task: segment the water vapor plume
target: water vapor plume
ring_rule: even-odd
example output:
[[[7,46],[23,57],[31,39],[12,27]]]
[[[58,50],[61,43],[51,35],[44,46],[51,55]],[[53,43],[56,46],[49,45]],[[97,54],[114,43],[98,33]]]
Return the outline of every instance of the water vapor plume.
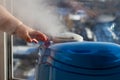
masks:
[[[13,4],[13,8],[14,12],[13,10],[14,15],[26,24],[32,27],[52,36],[56,36],[55,35],[67,30],[64,24],[62,24],[60,20],[59,19],[59,18],[56,13],[56,9],[51,1],[52,0],[14,0]]]

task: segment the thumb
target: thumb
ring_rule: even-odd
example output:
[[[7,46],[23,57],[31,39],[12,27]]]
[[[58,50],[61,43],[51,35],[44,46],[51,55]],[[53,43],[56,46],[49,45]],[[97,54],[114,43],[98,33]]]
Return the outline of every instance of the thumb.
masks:
[[[34,38],[32,39],[29,34],[27,34],[25,39],[27,42],[31,42],[38,43],[38,42],[39,41]]]
[[[28,42],[32,42],[32,39],[29,34],[27,34],[23,37],[24,39],[24,40]]]

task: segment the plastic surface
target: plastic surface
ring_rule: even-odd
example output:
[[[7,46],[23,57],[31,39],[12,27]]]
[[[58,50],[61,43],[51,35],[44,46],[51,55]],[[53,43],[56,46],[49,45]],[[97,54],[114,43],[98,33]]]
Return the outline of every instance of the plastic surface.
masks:
[[[57,44],[50,46],[48,51],[44,55],[42,58],[38,67],[38,80],[74,80],[120,80],[120,46],[116,44],[112,43],[100,42],[71,42],[69,43],[63,43]]]
[[[69,43],[57,44],[55,45],[50,47],[51,50],[55,52],[56,53],[52,53],[49,55],[53,57],[53,58],[66,64],[72,64],[70,65],[80,66],[92,68],[102,68],[111,66],[116,64],[120,62],[120,46],[116,44],[103,42],[83,42],[81,43],[75,42],[71,43]]]

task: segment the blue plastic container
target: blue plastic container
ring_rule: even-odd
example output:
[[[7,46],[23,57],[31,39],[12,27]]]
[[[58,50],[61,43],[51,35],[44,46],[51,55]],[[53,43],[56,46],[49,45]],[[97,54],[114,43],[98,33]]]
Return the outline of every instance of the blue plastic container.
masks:
[[[70,42],[66,43],[62,43],[53,45],[48,48],[42,57],[38,66],[37,75],[37,80],[120,80],[120,46],[116,44],[112,43],[102,42]]]

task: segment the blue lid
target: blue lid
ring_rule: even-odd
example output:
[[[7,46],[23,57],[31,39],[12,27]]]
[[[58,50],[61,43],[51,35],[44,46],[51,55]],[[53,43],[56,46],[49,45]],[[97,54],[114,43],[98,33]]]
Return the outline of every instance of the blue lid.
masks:
[[[51,57],[55,60],[64,64],[71,65],[74,67],[86,68],[91,69],[97,69],[108,68],[120,65],[119,62],[120,64],[120,46],[117,44],[105,42],[69,42],[67,43],[61,43],[53,45],[49,47],[51,51],[50,54]]]

